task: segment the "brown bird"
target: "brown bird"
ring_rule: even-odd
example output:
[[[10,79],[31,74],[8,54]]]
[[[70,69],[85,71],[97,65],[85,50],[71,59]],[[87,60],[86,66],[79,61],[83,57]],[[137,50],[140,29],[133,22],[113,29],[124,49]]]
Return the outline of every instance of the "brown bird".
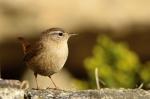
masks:
[[[55,87],[56,88],[57,88],[55,83],[54,82],[51,77],[54,73],[56,73],[60,71],[64,65],[67,59],[68,55],[68,46],[67,42],[70,37],[75,34],[70,33],[66,33],[63,29],[59,28],[51,28],[47,30],[46,30],[43,32],[42,33],[39,40],[32,44],[31,44],[26,40],[22,37],[18,37],[18,38],[20,41],[21,42],[24,54],[24,61],[27,65],[29,68],[33,70],[36,82],[37,88],[38,90],[39,86],[38,88],[37,78],[37,74],[43,75],[44,76],[48,76],[51,80]]]

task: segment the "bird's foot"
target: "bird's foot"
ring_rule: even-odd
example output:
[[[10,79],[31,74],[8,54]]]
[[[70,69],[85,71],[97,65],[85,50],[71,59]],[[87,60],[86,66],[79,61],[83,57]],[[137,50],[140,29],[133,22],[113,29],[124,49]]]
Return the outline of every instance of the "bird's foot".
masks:
[[[31,88],[34,90],[39,90],[41,88],[38,87],[36,88]]]
[[[50,89],[59,90],[59,88],[58,87],[52,88],[53,87],[48,87],[45,89]]]

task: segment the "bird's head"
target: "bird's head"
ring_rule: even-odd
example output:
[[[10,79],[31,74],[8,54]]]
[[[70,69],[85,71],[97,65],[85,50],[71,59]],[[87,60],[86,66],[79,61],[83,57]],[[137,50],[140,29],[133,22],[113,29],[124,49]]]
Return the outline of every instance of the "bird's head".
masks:
[[[49,29],[44,31],[42,34],[43,37],[53,41],[56,42],[67,42],[70,37],[74,35],[75,35],[77,34],[69,33],[65,32],[63,29],[59,28],[51,28]]]

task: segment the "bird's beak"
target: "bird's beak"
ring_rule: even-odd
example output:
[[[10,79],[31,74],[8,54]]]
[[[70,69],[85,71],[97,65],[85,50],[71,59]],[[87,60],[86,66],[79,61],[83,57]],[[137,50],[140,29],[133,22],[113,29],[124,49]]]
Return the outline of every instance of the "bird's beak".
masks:
[[[70,38],[71,36],[75,36],[79,34],[73,33],[69,33]]]

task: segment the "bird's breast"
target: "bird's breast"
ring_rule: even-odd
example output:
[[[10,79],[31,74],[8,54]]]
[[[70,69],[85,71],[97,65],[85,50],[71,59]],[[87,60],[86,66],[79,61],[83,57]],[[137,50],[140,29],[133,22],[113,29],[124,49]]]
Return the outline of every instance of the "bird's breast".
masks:
[[[48,69],[51,70],[55,72],[58,72],[64,65],[67,59],[68,55],[68,47],[66,43],[65,45],[61,46],[62,45],[58,45],[52,46],[53,45],[45,47],[45,50],[44,48],[42,52],[44,53],[40,53],[43,55],[41,55],[42,61],[41,61],[42,63],[40,64],[44,64],[42,66],[46,68],[44,69]]]
[[[46,43],[43,44],[45,44],[39,54],[35,57],[29,62],[28,61],[28,66],[32,69],[39,74],[44,75],[50,75],[54,74],[54,73],[59,71],[64,65],[67,59],[68,55],[68,47],[67,43],[56,45],[58,44],[50,44],[48,42],[46,46]]]

